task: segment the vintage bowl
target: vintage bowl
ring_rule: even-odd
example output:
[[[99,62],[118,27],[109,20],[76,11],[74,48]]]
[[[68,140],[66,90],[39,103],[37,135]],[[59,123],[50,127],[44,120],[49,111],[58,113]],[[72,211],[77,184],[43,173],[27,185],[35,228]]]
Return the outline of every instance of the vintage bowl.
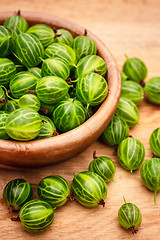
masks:
[[[70,158],[81,152],[93,143],[102,133],[110,121],[116,109],[119,99],[121,91],[121,80],[119,72],[115,61],[109,50],[107,48],[94,34],[87,30],[87,36],[93,39],[97,46],[98,51],[98,55],[102,57],[105,60],[108,70],[107,78],[109,90],[107,97],[93,116],[80,126],[68,132],[62,134],[58,136],[36,141],[23,142],[4,140],[0,140],[0,167],[11,168],[23,168],[40,167],[50,165]],[[55,16],[51,16],[37,13],[25,12],[21,12],[21,16],[25,18],[29,23],[31,25],[42,23],[46,24],[54,28],[63,28],[68,30],[75,36],[80,35],[84,35],[85,28],[61,18]],[[0,24],[2,24],[6,18],[10,16],[15,15],[15,12],[7,12],[3,13],[0,13]]]

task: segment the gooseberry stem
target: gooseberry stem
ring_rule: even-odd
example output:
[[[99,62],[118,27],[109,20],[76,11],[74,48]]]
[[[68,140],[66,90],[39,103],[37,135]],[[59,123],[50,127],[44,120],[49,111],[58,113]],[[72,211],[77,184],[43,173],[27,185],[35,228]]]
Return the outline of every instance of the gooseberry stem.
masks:
[[[41,112],[42,110],[46,115],[48,112],[48,110],[44,108],[40,107]]]
[[[73,201],[77,198],[72,195],[68,195],[67,198],[71,201]]]
[[[84,32],[84,36],[87,36],[87,29],[85,29]]]
[[[93,159],[97,159],[98,157],[96,155],[96,151],[94,151],[93,154]]]
[[[124,196],[123,195],[123,199],[126,205],[126,201]]]
[[[20,222],[21,221],[19,215],[16,217],[11,217],[11,221],[16,221]]]
[[[55,34],[54,38],[60,37],[62,34]]]
[[[128,57],[126,53],[124,55],[128,60]]]
[[[9,96],[8,93],[7,89],[2,85],[0,85],[0,87],[4,89],[5,93],[7,96],[9,98],[15,101],[16,101],[16,100]]]
[[[35,95],[36,91],[37,90],[34,90],[28,89],[27,92],[30,93],[34,93]]]
[[[101,206],[105,207],[105,202],[102,198],[99,203],[98,201],[98,205],[103,205]]]
[[[154,203],[156,206],[156,195],[157,191],[155,191],[154,194]]]
[[[131,234],[136,234],[138,230],[135,229],[134,226],[127,229],[129,230],[133,233]]]
[[[55,129],[52,136],[54,137],[55,136],[59,135],[59,134],[56,129]]]

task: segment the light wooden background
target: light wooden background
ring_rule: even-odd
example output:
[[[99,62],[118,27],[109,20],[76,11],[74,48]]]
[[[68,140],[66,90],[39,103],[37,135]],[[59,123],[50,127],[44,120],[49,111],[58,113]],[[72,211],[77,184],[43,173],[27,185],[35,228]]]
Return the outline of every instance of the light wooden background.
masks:
[[[65,162],[50,167],[38,169],[33,169],[21,171],[15,171],[0,169],[0,239],[4,240],[9,239],[28,240],[33,239],[46,240],[70,240],[74,239],[79,240],[92,240],[96,239],[109,240],[137,239],[138,240],[155,240],[159,239],[160,220],[160,195],[157,193],[157,205],[155,206],[153,200],[154,194],[146,189],[143,185],[141,181],[139,170],[131,174],[121,168],[115,155],[113,155],[113,148],[108,147],[98,139],[97,141],[81,154]],[[53,0],[0,0],[0,11],[10,11],[17,10],[37,12],[60,16],[84,26],[98,36],[107,46],[111,51],[115,58],[120,70],[125,60],[124,53],[131,57],[139,57],[145,62],[148,68],[148,75],[146,80],[154,76],[160,76],[160,0],[64,0],[57,1]],[[55,174],[62,176],[71,183],[73,176],[73,172],[77,173],[81,171],[87,170],[89,164],[92,159],[92,154],[95,149],[98,155],[106,155],[113,159],[116,167],[115,183],[108,183],[108,194],[105,208],[100,206],[93,209],[88,209],[81,206],[76,202],[69,202],[61,208],[55,211],[55,219],[52,225],[46,232],[36,235],[26,233],[22,228],[20,223],[12,222],[9,217],[8,211],[2,200],[2,192],[6,183],[12,179],[23,177],[30,182],[38,183],[44,177],[48,175]],[[160,126],[160,108],[144,102],[139,106],[140,114],[140,125],[133,128],[130,132],[133,136],[141,141],[145,146],[146,153],[145,160],[152,156],[149,146],[149,137],[152,131]],[[134,236],[120,227],[117,217],[118,210],[123,203],[123,196],[125,196],[126,200],[135,204],[139,207],[142,213],[143,219],[142,223],[136,236]]]

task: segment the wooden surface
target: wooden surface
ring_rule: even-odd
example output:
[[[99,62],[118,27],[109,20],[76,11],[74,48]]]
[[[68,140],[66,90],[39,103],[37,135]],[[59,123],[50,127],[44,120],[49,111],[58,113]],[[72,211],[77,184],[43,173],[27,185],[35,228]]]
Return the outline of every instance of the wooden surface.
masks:
[[[46,232],[36,235],[32,235],[27,233],[22,229],[21,224],[10,220],[8,211],[2,200],[0,201],[0,224],[1,228],[0,235],[0,239],[11,239],[28,240],[37,239],[41,240],[48,239],[60,240],[85,239],[90,240],[99,238],[105,240],[125,240],[129,239],[154,240],[159,238],[160,220],[160,196],[158,192],[157,197],[157,205],[154,205],[153,198],[153,192],[148,191],[143,185],[140,177],[139,170],[132,173],[126,171],[121,168],[116,157],[113,153],[113,148],[107,147],[102,141],[98,140],[86,150],[77,156],[65,162],[50,167],[38,169],[17,171],[0,169],[0,198],[2,199],[2,192],[6,183],[12,179],[23,177],[30,182],[38,183],[44,177],[48,175],[55,174],[62,176],[71,183],[73,176],[73,172],[77,173],[87,169],[89,164],[92,159],[92,154],[95,149],[98,155],[106,155],[113,159],[116,166],[115,182],[108,183],[108,194],[105,207],[99,207],[92,209],[88,209],[79,205],[77,202],[69,202],[61,208],[55,211],[55,218],[54,222]],[[20,9],[24,11],[33,11],[46,13],[59,16],[75,22],[87,28],[97,35],[108,46],[115,58],[120,70],[125,60],[124,53],[131,57],[139,57],[145,62],[148,68],[148,74],[147,79],[154,76],[160,76],[160,4],[159,0],[123,0],[105,0],[85,0],[69,1],[61,0],[57,1],[53,0],[40,1],[32,0],[24,1],[1,0],[1,11],[10,11]],[[136,126],[130,130],[130,134],[141,141],[145,146],[146,153],[145,160],[152,156],[149,146],[149,137],[151,133],[155,128],[160,127],[160,108],[144,102],[139,106],[140,114],[140,125]],[[135,204],[139,207],[142,213],[142,223],[136,236],[134,236],[120,227],[117,217],[118,210],[123,203],[123,196],[125,196],[126,200]]]

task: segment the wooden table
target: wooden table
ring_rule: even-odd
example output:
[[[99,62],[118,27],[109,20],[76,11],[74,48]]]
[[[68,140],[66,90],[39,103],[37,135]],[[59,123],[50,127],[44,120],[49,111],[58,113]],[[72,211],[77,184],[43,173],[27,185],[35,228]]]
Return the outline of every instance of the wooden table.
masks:
[[[116,157],[113,153],[113,148],[106,146],[102,141],[98,140],[86,150],[77,156],[65,162],[49,167],[39,169],[21,170],[17,171],[0,169],[0,197],[2,200],[2,192],[5,185],[10,180],[23,177],[30,182],[38,183],[43,177],[53,174],[62,175],[70,184],[73,178],[73,172],[77,173],[81,171],[87,170],[89,164],[92,159],[92,154],[95,149],[98,155],[105,155],[110,157],[114,162],[116,166],[115,182],[108,183],[108,194],[105,207],[100,206],[93,209],[88,209],[79,205],[76,201],[72,202],[68,202],[65,206],[55,211],[55,219],[53,224],[46,232],[36,235],[29,234],[22,229],[21,224],[10,220],[8,210],[1,199],[0,204],[0,240],[12,239],[24,240],[37,239],[42,240],[46,239],[63,240],[70,240],[74,239],[81,240],[91,240],[95,239],[110,240],[135,239],[148,240],[159,239],[160,217],[160,197],[157,193],[157,206],[153,201],[154,193],[146,189],[142,183],[139,170],[132,173],[128,172],[121,168]],[[160,4],[159,0],[96,0],[85,0],[69,1],[61,0],[57,1],[53,0],[25,0],[21,1],[5,0],[1,0],[1,11],[8,11],[17,10],[37,12],[60,16],[86,27],[99,37],[108,47],[114,55],[120,70],[125,60],[124,53],[131,57],[139,57],[145,62],[148,68],[148,75],[146,80],[154,76],[160,76]],[[152,131],[160,126],[160,108],[144,102],[139,106],[140,114],[140,124],[130,130],[130,134],[141,141],[145,146],[146,153],[145,160],[149,159],[152,155],[149,146],[149,137]],[[123,196],[125,196],[126,200],[135,204],[139,207],[142,213],[143,220],[136,237],[129,232],[122,229],[118,223],[117,214],[120,207],[123,203]],[[35,198],[37,197],[35,188]]]

